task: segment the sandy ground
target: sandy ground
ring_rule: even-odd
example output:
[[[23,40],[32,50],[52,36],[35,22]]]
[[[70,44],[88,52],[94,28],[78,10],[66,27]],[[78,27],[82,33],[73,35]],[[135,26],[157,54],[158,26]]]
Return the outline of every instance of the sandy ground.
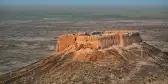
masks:
[[[129,29],[136,30],[140,31],[142,39],[146,42],[160,49],[165,52],[168,52],[168,25],[168,21],[162,20],[120,20],[90,21],[65,21],[45,20],[10,20],[6,21],[1,21],[0,24],[0,73],[2,73],[10,71],[11,69],[15,69],[19,67],[27,65],[35,61],[50,55],[55,52],[55,47],[56,41],[59,35],[69,33],[73,33],[85,31],[101,31],[119,29]]]

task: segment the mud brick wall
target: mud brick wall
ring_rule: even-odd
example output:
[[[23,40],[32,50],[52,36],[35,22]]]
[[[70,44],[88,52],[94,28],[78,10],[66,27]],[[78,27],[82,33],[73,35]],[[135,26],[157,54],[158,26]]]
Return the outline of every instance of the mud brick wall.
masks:
[[[56,52],[59,52],[64,50],[70,46],[71,45],[75,44],[76,46],[76,48],[83,47],[88,47],[94,49],[106,48],[109,47],[113,45],[125,46],[129,45],[133,43],[137,43],[142,41],[141,37],[140,36],[139,32],[127,30],[118,31],[120,30],[115,30],[113,31],[106,31],[102,34],[104,35],[98,36],[91,36],[83,35],[73,34],[63,35],[59,37],[56,47]]]
[[[111,35],[106,35],[108,36],[104,35],[106,36],[101,36],[99,39],[99,47],[104,48],[106,48],[113,45],[120,45],[120,41],[119,34],[115,34]]]
[[[139,33],[137,32],[133,33],[125,33],[127,34],[123,33],[123,42],[124,46],[130,45],[130,44],[134,43],[138,43],[142,42],[142,40]]]
[[[81,47],[79,46],[84,45],[87,47],[94,48],[98,48],[99,44],[99,40],[98,42],[99,38],[100,37],[94,36],[77,36],[77,41],[76,39],[77,47]]]
[[[76,39],[76,35],[70,34],[66,34],[68,35],[64,35],[60,36],[57,42],[56,48],[56,52],[58,52],[62,51],[67,48],[71,45],[75,43]]]
[[[119,33],[133,33],[138,31],[128,30],[113,30],[111,31],[105,31],[104,34],[108,34]]]
[[[131,30],[115,30],[111,31],[105,31],[104,34],[107,35],[115,34],[115,33],[119,34],[120,42],[120,46],[125,46],[129,45],[133,43],[137,43],[142,42],[142,40],[140,36],[139,32]]]
[[[80,45],[84,45],[94,49],[105,48],[106,48],[113,45],[120,45],[120,38],[119,34],[114,34],[112,35],[98,36],[77,36],[77,41],[76,41],[78,48]]]

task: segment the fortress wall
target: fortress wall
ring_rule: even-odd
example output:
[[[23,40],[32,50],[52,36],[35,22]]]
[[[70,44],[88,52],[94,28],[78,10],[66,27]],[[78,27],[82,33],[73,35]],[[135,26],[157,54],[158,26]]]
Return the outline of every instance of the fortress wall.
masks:
[[[140,36],[139,32],[135,32],[133,33],[123,33],[124,46],[125,46],[129,45],[133,43],[137,43],[142,42],[142,40]]]
[[[77,36],[77,41],[76,39],[77,47],[79,47],[81,45],[87,45],[89,47],[97,49],[100,48],[106,48],[113,45],[120,45],[120,38],[119,34],[114,34],[112,35],[97,36]]]
[[[68,47],[72,44],[74,44],[75,43],[76,35],[70,34],[66,34],[68,35],[64,35],[60,36],[57,42],[56,48],[56,52],[58,52],[62,51]]]
[[[113,45],[119,45],[120,43],[119,38],[120,40],[119,35],[120,34],[113,34],[115,35],[111,35],[105,36],[107,35],[100,37],[99,42],[100,44],[98,45],[102,48],[106,48]]]
[[[138,31],[128,30],[113,30],[111,31],[105,31],[104,34],[109,34],[118,33],[122,33],[120,32],[125,33],[133,33]]]
[[[140,36],[139,32],[126,30],[127,31],[119,31],[115,30],[117,31],[107,31],[101,36],[91,36],[83,35],[79,35],[75,34],[77,35],[69,34],[60,36],[57,43],[56,48],[56,52],[58,52],[62,51],[70,46],[70,45],[75,44],[76,44],[77,49],[78,48],[85,47],[94,48],[92,49],[106,48],[111,46],[114,45],[126,46],[131,44],[134,43],[138,43],[142,41],[141,37]]]
[[[98,39],[100,37],[94,36],[77,36],[77,41],[76,39],[77,47],[81,47],[79,46],[84,45],[87,47],[94,48],[98,48],[99,44]]]
[[[105,31],[104,34],[106,34],[110,35],[116,33],[114,34],[119,34],[120,47],[121,46],[125,46],[129,45],[133,43],[137,43],[142,41],[141,37],[140,36],[139,32],[130,30],[114,30],[112,31]]]

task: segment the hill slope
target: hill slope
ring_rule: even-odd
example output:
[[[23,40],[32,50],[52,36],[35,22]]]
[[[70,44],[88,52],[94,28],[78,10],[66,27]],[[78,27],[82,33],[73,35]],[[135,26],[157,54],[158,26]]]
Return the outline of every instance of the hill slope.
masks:
[[[23,83],[28,84],[166,84],[168,81],[168,56],[163,53],[158,49],[145,43],[140,43],[142,44],[133,44],[126,47],[113,46],[109,48],[98,50],[93,50],[88,48],[84,49],[74,50],[72,46],[64,52],[56,55],[51,56],[30,65],[23,67],[19,69],[5,74],[0,76],[0,83],[4,83],[23,84]]]

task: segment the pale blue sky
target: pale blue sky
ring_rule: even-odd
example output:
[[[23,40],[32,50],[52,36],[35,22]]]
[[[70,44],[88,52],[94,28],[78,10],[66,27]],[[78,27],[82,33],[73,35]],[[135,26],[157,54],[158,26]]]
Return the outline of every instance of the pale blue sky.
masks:
[[[32,5],[36,4],[43,5],[55,4],[64,5],[107,5],[105,4],[112,5],[168,5],[168,0],[0,0],[0,4],[3,5],[3,4],[16,5],[25,5],[23,4],[30,5],[28,4]]]

